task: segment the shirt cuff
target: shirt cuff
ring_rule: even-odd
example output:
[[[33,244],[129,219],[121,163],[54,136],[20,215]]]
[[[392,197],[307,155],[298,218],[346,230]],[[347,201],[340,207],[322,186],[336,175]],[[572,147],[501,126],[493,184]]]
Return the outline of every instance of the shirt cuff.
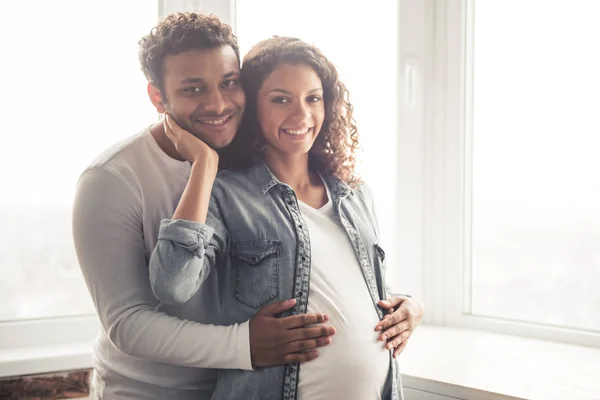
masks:
[[[238,351],[238,362],[240,366],[239,368],[243,370],[254,370],[254,367],[252,366],[250,344],[250,338],[249,325],[250,321],[249,320],[245,322],[238,325],[238,341],[237,345]]]
[[[204,255],[204,252],[213,237],[214,232],[214,228],[200,222],[177,219],[176,220],[165,219],[161,221],[158,239],[171,241],[182,247],[186,248],[196,256],[200,258]]]

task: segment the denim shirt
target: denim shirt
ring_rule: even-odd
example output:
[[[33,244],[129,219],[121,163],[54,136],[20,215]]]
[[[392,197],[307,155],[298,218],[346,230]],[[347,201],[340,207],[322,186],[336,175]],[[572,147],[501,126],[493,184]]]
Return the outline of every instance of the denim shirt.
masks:
[[[180,304],[185,303],[199,290],[205,290],[204,284],[218,286],[212,292],[220,294],[212,303],[221,314],[215,317],[224,325],[244,322],[253,317],[260,307],[268,303],[294,298],[298,301],[293,309],[282,314],[286,316],[307,313],[311,260],[311,250],[308,231],[299,208],[297,197],[290,186],[277,180],[262,160],[252,167],[245,170],[220,172],[214,184],[206,224],[182,220],[162,220],[158,241],[150,262],[150,280],[156,296],[162,302]],[[385,254],[379,245],[377,225],[371,193],[364,184],[354,189],[335,177],[322,175],[329,188],[336,213],[351,242],[378,316],[381,320],[385,314],[376,304],[387,297],[387,289],[384,279],[384,262]],[[280,399],[289,400],[296,399],[300,365],[296,364],[259,368],[253,371],[235,370],[220,370],[213,399]],[[402,389],[399,370],[390,350],[390,367],[387,380],[382,392],[382,399],[402,400]]]

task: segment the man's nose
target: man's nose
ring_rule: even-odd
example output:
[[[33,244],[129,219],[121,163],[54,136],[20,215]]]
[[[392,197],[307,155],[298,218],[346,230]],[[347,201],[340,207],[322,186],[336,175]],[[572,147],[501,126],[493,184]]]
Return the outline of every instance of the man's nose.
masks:
[[[214,90],[209,93],[204,106],[205,110],[220,116],[225,111],[227,107],[227,103],[225,98],[222,93],[218,90]]]

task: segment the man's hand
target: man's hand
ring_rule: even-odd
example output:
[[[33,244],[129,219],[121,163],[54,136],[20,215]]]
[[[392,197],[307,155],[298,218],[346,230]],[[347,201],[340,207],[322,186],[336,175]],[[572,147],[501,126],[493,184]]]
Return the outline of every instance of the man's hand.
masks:
[[[387,342],[386,349],[394,349],[393,358],[397,357],[405,348],[409,338],[416,327],[420,324],[423,314],[424,306],[421,302],[408,297],[399,296],[395,296],[384,300],[379,301],[378,305],[383,308],[388,310],[388,314],[376,325],[375,331],[382,331],[379,340],[383,342]]]
[[[166,113],[164,115],[163,124],[166,135],[173,143],[176,149],[182,156],[193,164],[197,161],[201,160],[209,165],[216,167],[218,165],[219,157],[215,150],[186,130],[180,127],[175,121],[173,117]]]
[[[313,360],[318,356],[317,348],[328,345],[331,341],[331,336],[335,334],[335,328],[323,326],[310,326],[312,325],[326,322],[329,318],[324,314],[314,313],[298,315],[278,319],[276,315],[293,307],[297,303],[295,299],[264,305],[250,321],[250,345],[252,366],[257,367],[302,363]]]

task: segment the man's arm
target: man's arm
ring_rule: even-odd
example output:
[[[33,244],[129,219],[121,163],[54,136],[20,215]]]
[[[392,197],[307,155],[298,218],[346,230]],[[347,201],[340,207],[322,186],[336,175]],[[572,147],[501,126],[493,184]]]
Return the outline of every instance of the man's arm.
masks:
[[[84,173],[79,182],[73,212],[73,234],[78,260],[104,330],[115,347],[129,355],[172,364],[197,367],[251,369],[248,323],[229,326],[216,326],[181,320],[155,310],[158,303],[150,288],[142,229],[142,221],[140,201],[129,187],[116,175],[100,167],[96,167]]]

